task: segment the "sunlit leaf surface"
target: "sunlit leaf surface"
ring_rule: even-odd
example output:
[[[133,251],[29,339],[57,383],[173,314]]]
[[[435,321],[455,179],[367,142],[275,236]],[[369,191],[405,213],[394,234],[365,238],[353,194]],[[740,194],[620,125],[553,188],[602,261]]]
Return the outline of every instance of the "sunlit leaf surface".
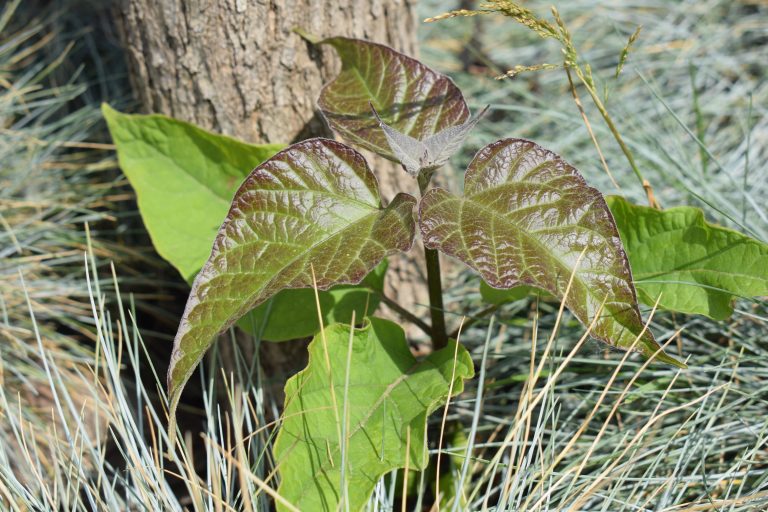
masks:
[[[191,283],[210,255],[213,242],[237,189],[252,169],[284,147],[276,144],[253,145],[203,130],[197,126],[160,115],[128,115],[120,113],[105,105],[102,109],[116,147],[121,167],[136,192],[140,213],[157,252],[173,265],[187,282]],[[311,336],[320,330],[314,290],[296,289],[281,292],[238,322],[239,326],[270,341],[282,341]],[[353,310],[359,319],[377,309],[379,297],[358,286],[340,286],[332,290],[319,292],[321,312],[326,323],[351,321]]]
[[[768,246],[739,232],[706,222],[702,210],[692,207],[676,207],[662,211],[647,207],[634,205],[619,197],[609,197],[608,201],[629,257],[639,297],[644,303],[653,304],[660,296],[659,305],[667,310],[705,315],[715,319],[725,319],[733,313],[733,296],[751,297],[768,295]]]
[[[418,363],[412,356],[402,329],[391,321],[372,318],[368,326],[354,331],[351,341],[351,359],[348,366],[347,358],[350,341],[350,327],[339,324],[329,327],[309,345],[309,365],[286,383],[286,402],[282,423],[274,448],[274,455],[282,477],[278,493],[300,510],[323,511],[346,510],[342,503],[342,438],[346,451],[345,478],[348,510],[357,511],[366,503],[379,479],[388,472],[403,467],[408,456],[411,470],[423,469],[427,463],[425,437],[426,419],[430,413],[446,401],[451,387],[454,395],[463,390],[463,380],[473,377],[473,363],[467,351],[453,342]],[[349,386],[345,384],[349,368]]]
[[[348,146],[327,139],[312,139],[289,147],[254,170],[237,191],[230,210],[216,237],[211,255],[195,280],[175,339],[168,380],[173,409],[183,386],[215,337],[248,311],[283,289],[313,287],[312,267],[318,288],[325,289],[337,284],[360,282],[387,254],[410,249],[415,229],[412,211],[416,200],[406,194],[398,194],[387,208],[381,209],[377,182],[363,157]]]
[[[636,349],[649,356],[659,348],[651,332],[643,329],[643,322],[638,309],[630,268],[612,217],[600,192],[588,186],[578,172],[557,155],[529,141],[518,139],[505,139],[485,147],[476,156],[467,170],[463,197],[457,197],[439,188],[427,193],[420,206],[420,225],[425,244],[458,258],[477,271],[487,283],[496,288],[509,288],[526,285],[542,289],[562,299],[571,276],[575,272],[572,287],[564,302],[574,315],[587,326],[595,317],[603,304],[603,309],[591,333],[595,337],[614,346],[628,348],[641,336]],[[662,353],[657,359],[675,364],[681,364]]]
[[[102,110],[117,150],[120,166],[136,193],[140,213],[157,252],[177,269],[185,280],[191,281],[207,259],[219,226],[226,215],[235,192],[251,170],[285,146],[275,144],[253,145],[206,131],[194,125],[161,115],[130,115],[119,113],[104,103]]]
[[[335,79],[323,88],[318,102],[321,112],[331,127],[347,141],[396,161],[401,160],[391,148],[371,109],[372,104],[383,121],[396,131],[419,141],[451,127],[464,123],[469,118],[469,110],[460,91],[450,78],[434,71],[418,61],[383,45],[356,39],[336,37],[321,42],[334,46],[342,61],[342,71]]]

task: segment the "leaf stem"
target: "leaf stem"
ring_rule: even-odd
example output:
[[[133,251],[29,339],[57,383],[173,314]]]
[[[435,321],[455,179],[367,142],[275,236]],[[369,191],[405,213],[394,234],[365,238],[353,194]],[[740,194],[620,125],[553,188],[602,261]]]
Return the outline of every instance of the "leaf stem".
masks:
[[[432,336],[432,329],[428,324],[402,306],[394,300],[383,293],[376,290],[376,293],[387,306],[404,319],[412,323],[418,327],[431,338]]]
[[[424,247],[427,272],[428,290],[429,294],[432,330],[433,349],[438,350],[447,346],[448,339],[447,335],[442,293],[441,274],[438,251]]]
[[[500,306],[495,304],[487,307],[479,311],[466,319],[461,327],[457,329],[448,336],[448,337],[456,340],[461,330],[466,331],[467,328],[484,319],[487,315],[495,312]]]
[[[448,338],[444,310],[442,291],[441,272],[438,251],[433,249],[430,249],[424,246],[425,259],[426,263],[428,292],[430,304],[431,324],[431,334],[433,345],[433,350],[439,350],[447,346]],[[419,173],[418,180],[420,195],[423,197],[428,187],[431,176],[431,173]]]

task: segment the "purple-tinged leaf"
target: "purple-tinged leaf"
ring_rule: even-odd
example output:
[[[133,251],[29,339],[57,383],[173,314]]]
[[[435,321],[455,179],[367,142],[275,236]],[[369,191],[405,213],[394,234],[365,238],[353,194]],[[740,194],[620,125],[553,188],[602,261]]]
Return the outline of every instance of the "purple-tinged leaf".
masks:
[[[486,146],[474,158],[466,171],[464,197],[457,197],[441,189],[433,189],[426,194],[420,205],[420,226],[425,245],[442,251],[459,259],[480,273],[484,280],[493,287],[506,289],[521,285],[533,286],[547,291],[562,300],[572,273],[575,279],[564,303],[582,323],[589,324],[603,305],[603,311],[590,334],[611,345],[627,349],[640,336],[636,349],[649,357],[660,348],[652,333],[646,329],[639,311],[630,268],[614,221],[601,193],[587,185],[577,170],[555,154],[529,141],[518,139],[505,139]],[[663,352],[656,356],[657,360],[680,366],[685,366]]]
[[[357,284],[388,254],[410,249],[415,232],[413,213],[415,199],[407,194],[398,194],[387,208],[381,208],[377,181],[361,154],[342,143],[324,139],[313,139],[290,146],[255,169],[236,193],[229,212],[217,235],[210,258],[195,279],[175,340],[168,376],[168,385],[173,413],[183,386],[215,338],[248,311],[283,289],[313,287],[312,267],[318,288],[325,290],[336,284]]]
[[[356,39],[339,37],[323,40],[322,44],[330,44],[336,49],[342,61],[342,69],[339,75],[322,89],[318,104],[323,115],[332,129],[338,133],[347,141],[377,153],[391,160],[400,161],[388,144],[386,136],[371,112],[371,103],[384,122],[398,132],[417,140],[423,140],[447,128],[464,123],[469,116],[469,110],[460,91],[450,78],[434,71],[418,61],[383,45]]]
[[[466,122],[459,125],[449,127],[423,140],[419,140],[398,131],[385,123],[372,106],[372,110],[384,133],[387,141],[395,156],[409,174],[415,177],[423,170],[429,171],[437,169],[446,163],[460,148],[469,133],[488,109],[487,105],[478,115]]]

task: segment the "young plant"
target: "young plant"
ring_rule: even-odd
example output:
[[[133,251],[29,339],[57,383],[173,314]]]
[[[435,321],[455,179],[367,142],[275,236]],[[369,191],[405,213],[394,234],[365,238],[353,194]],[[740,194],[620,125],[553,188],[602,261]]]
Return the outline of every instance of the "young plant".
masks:
[[[417,470],[426,467],[426,419],[431,412],[462,389],[464,380],[473,377],[472,361],[463,346],[447,338],[443,309],[438,251],[454,257],[479,273],[489,286],[516,294],[522,285],[542,290],[562,301],[599,341],[681,367],[686,366],[663,352],[641,317],[631,269],[621,236],[640,252],[654,243],[677,249],[673,258],[638,258],[637,265],[654,278],[642,287],[640,299],[652,303],[671,286],[681,297],[687,275],[681,269],[695,262],[710,261],[724,288],[691,295],[684,311],[699,311],[712,293],[720,293],[713,316],[725,314],[733,292],[732,280],[722,279],[722,270],[730,264],[719,256],[730,249],[765,262],[768,258],[766,246],[734,232],[725,232],[684,211],[632,211],[633,206],[614,198],[622,235],[602,193],[588,185],[576,169],[558,155],[530,141],[510,137],[482,147],[468,167],[462,196],[430,185],[431,176],[456,151],[480,115],[472,119],[464,97],[452,81],[415,60],[379,44],[339,37],[314,42],[333,46],[343,60],[340,75],[323,88],[317,105],[330,127],[346,141],[403,164],[406,179],[418,179],[421,199],[400,192],[386,205],[380,196],[376,176],[360,153],[342,142],[318,138],[288,146],[256,167],[236,191],[208,258],[195,278],[175,340],[168,376],[172,433],[175,429],[174,412],[185,384],[215,338],[256,307],[263,307],[289,291],[311,293],[326,320],[320,293],[340,285],[357,285],[390,255],[411,249],[419,229],[426,258],[432,322],[429,328],[435,351],[423,361],[413,359],[401,327],[384,319],[366,318],[361,329],[353,325],[372,309],[349,309],[349,325],[332,325],[320,331],[321,322],[313,323],[309,365],[287,382],[284,417],[274,450],[281,476],[278,509],[334,510],[343,505],[360,510],[383,474],[404,466]],[[147,148],[136,151],[146,119],[129,118],[105,109],[123,166],[129,176],[147,159]],[[749,293],[765,293],[765,266],[753,265]],[[185,156],[165,154],[157,162],[184,161]],[[693,238],[685,231],[690,221],[701,236]],[[670,310],[681,306],[678,300],[661,300]],[[307,311],[286,309],[281,315],[304,315]],[[217,144],[231,147],[235,141],[219,138]],[[657,216],[675,215],[676,225]],[[226,159],[226,150],[212,152]],[[269,323],[269,315],[256,318]]]
[[[592,336],[621,348],[636,346],[645,354],[673,364],[680,364],[662,352],[639,314],[630,268],[610,211],[600,192],[588,186],[576,170],[557,155],[527,140],[503,139],[481,149],[467,170],[463,197],[442,189],[429,189],[430,176],[449,156],[439,151],[458,148],[461,137],[474,122],[462,94],[450,79],[387,47],[358,40],[335,38],[323,42],[335,47],[343,59],[342,73],[322,90],[319,108],[333,129],[350,142],[405,164],[407,172],[420,181],[421,201],[401,192],[383,208],[375,176],[360,153],[343,143],[317,138],[290,146],[256,168],[237,191],[228,214],[217,235],[212,254],[195,279],[176,339],[168,376],[172,412],[187,380],[214,339],[243,315],[281,290],[359,283],[385,256],[412,248],[417,224],[426,247],[430,290],[440,295],[436,249],[462,260],[497,289],[529,284],[560,298],[581,321],[592,326]],[[427,376],[411,358],[401,331],[387,322],[372,320],[359,336],[347,328],[329,327],[310,347],[310,367],[287,383],[287,411],[299,410],[283,426],[275,447],[284,469],[279,493],[301,509],[314,509],[334,497],[356,509],[364,503],[381,474],[404,464],[402,447],[407,429],[411,432],[411,468],[422,468],[425,462],[423,433],[425,417],[472,373],[465,350],[458,353],[462,371],[450,379],[455,346],[436,351],[427,367],[440,369],[430,386],[416,383]],[[442,307],[433,305],[432,335],[437,349],[446,345]],[[347,344],[369,364],[344,364]],[[373,356],[378,345],[400,347],[386,352],[383,359]],[[388,377],[376,388],[372,383],[371,368],[376,377]],[[341,457],[345,443],[349,451],[347,462]],[[385,446],[378,458],[372,447]],[[338,408],[348,403],[347,418]],[[386,374],[387,364],[393,365],[393,375]],[[386,436],[381,425],[394,431]],[[343,490],[343,482],[356,492]],[[357,443],[356,432],[365,432]]]

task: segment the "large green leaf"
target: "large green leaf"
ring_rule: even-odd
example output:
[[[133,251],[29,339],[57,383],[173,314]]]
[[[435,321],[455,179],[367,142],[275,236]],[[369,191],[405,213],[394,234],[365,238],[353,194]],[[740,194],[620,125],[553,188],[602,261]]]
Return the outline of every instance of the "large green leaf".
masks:
[[[274,453],[281,475],[280,494],[300,510],[315,511],[337,511],[342,497],[341,477],[342,473],[341,435],[346,447],[345,486],[347,490],[349,510],[361,510],[381,476],[404,465],[408,455],[410,469],[420,470],[426,467],[425,429],[427,416],[447,399],[453,374],[453,394],[459,393],[463,387],[463,380],[473,377],[473,364],[466,350],[452,341],[446,347],[418,363],[412,356],[402,329],[393,322],[372,318],[369,325],[352,333],[351,360],[347,363],[351,327],[344,325],[335,325],[328,328],[309,345],[309,366],[287,382],[284,418],[274,448]],[[410,427],[410,450],[406,455],[407,431]],[[349,386],[345,386],[348,371]]]
[[[342,61],[342,69],[339,75],[322,89],[318,104],[323,115],[331,127],[347,141],[375,152],[391,160],[400,161],[391,148],[384,133],[370,108],[373,104],[383,122],[395,130],[412,138],[423,140],[448,128],[464,123],[469,116],[469,110],[460,91],[450,78],[434,71],[418,61],[383,45],[356,39],[337,37],[320,42],[334,46]]]
[[[206,131],[196,126],[161,115],[125,115],[103,103],[102,111],[117,149],[119,164],[135,191],[140,213],[157,252],[174,266],[187,281],[191,281],[207,259],[219,226],[226,215],[236,190],[251,170],[285,146],[275,144],[253,145]]]
[[[690,207],[677,207],[662,211],[632,204],[620,197],[609,197],[608,201],[629,258],[640,300],[653,305],[658,297],[660,306],[668,310],[705,315],[715,319],[726,319],[733,311],[733,296],[749,297],[768,295],[768,245],[735,231],[706,222],[701,209]]]
[[[413,216],[414,198],[406,194],[398,194],[386,209],[381,209],[377,181],[361,154],[341,143],[324,139],[312,139],[291,146],[255,169],[236,193],[231,208],[218,233],[209,259],[195,279],[175,340],[168,376],[172,413],[184,384],[216,336],[251,309],[284,289],[313,287],[312,267],[317,287],[325,290],[334,285],[357,283],[388,254],[410,249],[415,231]]]
[[[630,268],[611,214],[600,192],[588,186],[578,172],[557,155],[529,141],[518,139],[504,139],[483,148],[470,164],[465,177],[464,197],[457,197],[441,189],[433,189],[426,194],[420,205],[420,226],[425,244],[458,258],[478,272],[487,283],[496,288],[508,288],[524,285],[540,288],[562,299],[571,276],[575,272],[572,287],[564,303],[583,324],[590,324],[603,304],[604,309],[590,333],[595,337],[614,346],[628,348],[641,336],[637,348],[648,357],[660,348],[649,329],[645,330],[638,308]],[[675,359],[662,353],[656,358],[669,363],[680,365]],[[577,269],[576,263],[584,253]]]
[[[336,286],[327,291],[319,290],[316,297],[314,289],[285,289],[241,318],[236,324],[249,333],[259,334],[262,339],[275,342],[286,341],[312,336],[321,330],[317,306],[319,301],[321,317],[324,325],[335,323],[350,323],[353,318],[361,319],[374,313],[379,304],[384,284],[384,278],[387,268],[387,261],[383,260],[359,285],[346,285]]]

